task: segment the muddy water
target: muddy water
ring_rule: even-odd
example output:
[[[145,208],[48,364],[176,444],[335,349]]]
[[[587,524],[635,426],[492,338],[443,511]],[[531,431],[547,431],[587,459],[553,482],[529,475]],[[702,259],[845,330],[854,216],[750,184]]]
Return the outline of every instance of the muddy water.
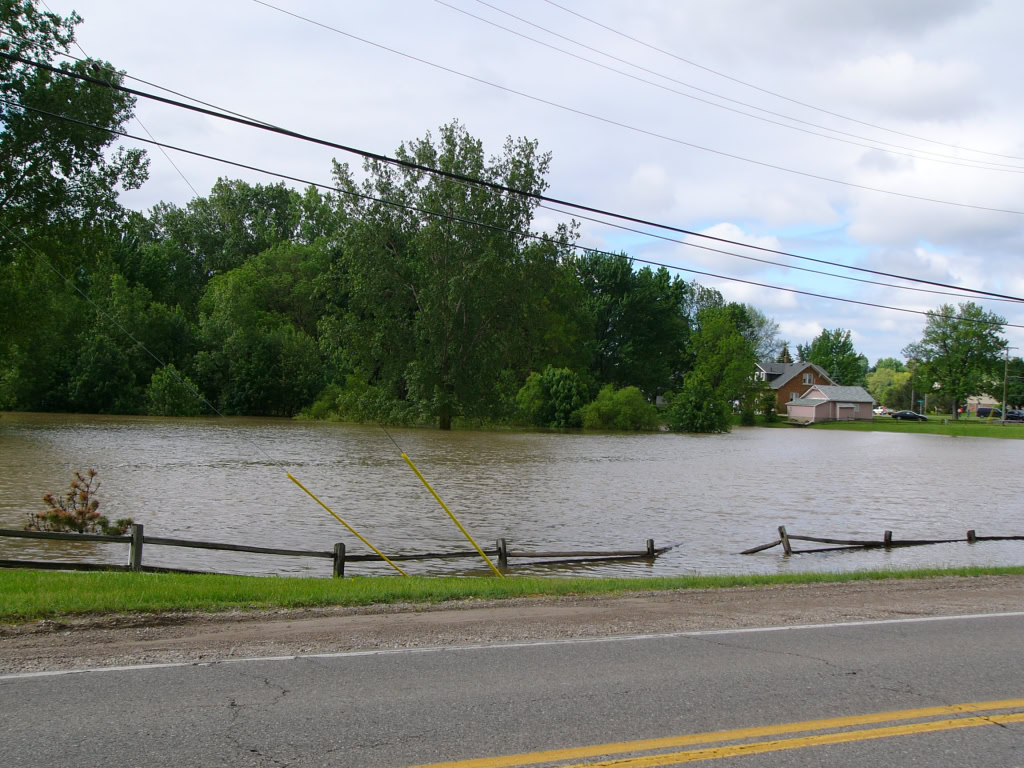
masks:
[[[774,539],[777,526],[784,523],[791,533],[878,538],[889,528],[897,538],[962,538],[969,527],[984,534],[1023,534],[1021,469],[1024,465],[1024,441],[882,433],[740,428],[724,436],[577,434],[392,430],[393,436],[481,544],[504,536],[514,548],[643,549],[645,539],[682,545],[655,561],[570,567],[532,566],[515,570],[593,575],[652,575],[1024,563],[1024,542],[937,545],[910,549],[781,557],[779,549],[744,558],[738,551]],[[286,478],[289,471],[385,553],[462,549],[466,542],[402,460],[393,442],[377,427],[255,419],[185,420],[1,413],[0,418],[0,528],[22,528],[28,512],[42,510],[41,494],[66,488],[72,469],[96,468],[102,481],[100,509],[110,517],[133,516],[153,535],[326,551],[344,540],[353,554],[365,548]],[[328,574],[330,561],[155,547],[146,548],[146,564],[245,573]],[[0,539],[0,558],[127,561],[126,546]],[[469,560],[447,565],[430,561],[408,564],[412,573],[480,572]],[[388,567],[359,564],[351,573],[384,573]]]

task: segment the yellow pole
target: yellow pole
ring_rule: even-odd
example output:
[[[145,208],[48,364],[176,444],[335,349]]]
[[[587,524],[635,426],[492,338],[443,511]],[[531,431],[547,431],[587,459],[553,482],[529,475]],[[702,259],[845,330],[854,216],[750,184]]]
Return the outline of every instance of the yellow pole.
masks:
[[[410,467],[439,504],[459,529],[470,542],[487,564],[499,578],[504,578],[504,575],[497,569],[471,536],[445,504],[406,454],[402,451],[401,456]]]
[[[289,479],[347,528],[347,529],[381,558],[397,571],[404,576],[409,575],[389,559],[375,547],[325,504],[316,496],[306,488],[290,473],[286,473]]]

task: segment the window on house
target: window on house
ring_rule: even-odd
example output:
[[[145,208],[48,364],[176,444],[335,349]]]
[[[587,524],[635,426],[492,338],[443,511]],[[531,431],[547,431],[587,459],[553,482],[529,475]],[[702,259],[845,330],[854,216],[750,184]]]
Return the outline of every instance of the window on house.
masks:
[[[803,375],[803,385],[809,385],[813,384],[813,373],[809,372],[805,372]]]
[[[790,400],[792,401],[798,399],[798,393],[794,392],[790,392]]]

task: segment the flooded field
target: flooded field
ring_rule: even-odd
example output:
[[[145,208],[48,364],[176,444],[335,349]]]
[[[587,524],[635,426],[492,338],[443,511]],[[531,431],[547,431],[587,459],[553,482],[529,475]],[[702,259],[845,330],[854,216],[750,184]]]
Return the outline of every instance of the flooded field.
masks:
[[[582,434],[390,430],[394,438],[482,546],[506,537],[514,549],[643,549],[646,539],[681,545],[655,562],[515,567],[516,572],[631,576],[1024,563],[1024,542],[992,542],[782,557],[779,548],[748,557],[736,552],[772,540],[780,523],[792,533],[840,537],[879,537],[890,528],[896,538],[962,538],[969,527],[981,535],[1024,534],[1019,474],[1024,462],[1024,441],[885,433],[739,428],[723,436]],[[41,495],[66,489],[72,469],[96,468],[102,481],[100,510],[112,518],[129,516],[146,525],[146,534],[275,547],[326,550],[344,540],[351,555],[366,549],[285,476],[290,472],[385,553],[465,549],[468,545],[379,428],[270,419],[172,419],[1,413],[0,418],[0,528],[23,528],[29,512],[43,510]],[[330,575],[330,561],[147,546],[145,564],[241,573]],[[126,545],[49,542],[0,538],[0,558],[128,562]],[[410,562],[410,573],[481,573],[477,561]],[[349,573],[385,573],[388,566],[351,564]]]

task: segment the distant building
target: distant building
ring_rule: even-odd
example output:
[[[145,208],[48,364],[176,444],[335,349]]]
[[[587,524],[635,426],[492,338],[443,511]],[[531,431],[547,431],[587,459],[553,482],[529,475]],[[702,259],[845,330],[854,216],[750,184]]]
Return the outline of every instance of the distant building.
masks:
[[[790,420],[806,422],[817,422],[851,420],[872,420],[874,399],[862,386],[813,386],[800,397],[786,403]]]
[[[790,363],[761,362],[756,364],[755,378],[768,383],[776,393],[776,411],[781,414],[787,414],[787,403],[800,397],[812,386],[835,386],[836,382],[832,380],[824,369],[817,365],[805,362]]]

